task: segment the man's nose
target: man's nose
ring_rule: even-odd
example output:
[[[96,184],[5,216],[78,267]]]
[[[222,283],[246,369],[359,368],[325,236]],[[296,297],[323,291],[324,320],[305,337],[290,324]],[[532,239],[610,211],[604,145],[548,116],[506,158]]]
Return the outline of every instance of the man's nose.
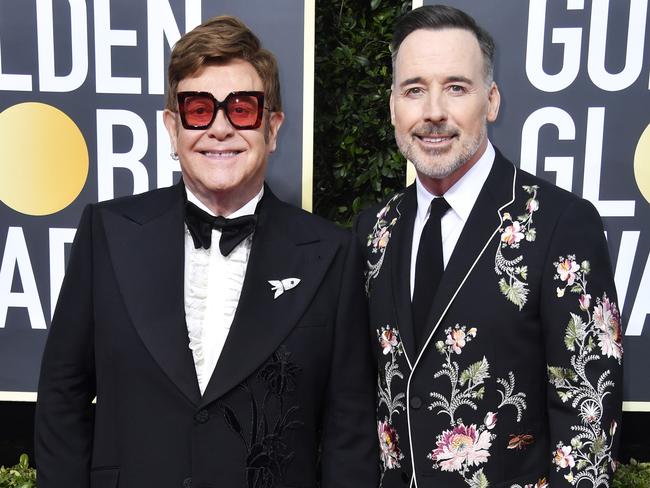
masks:
[[[207,130],[210,135],[218,139],[223,139],[234,133],[235,129],[227,118],[224,107],[220,107],[217,111],[215,118],[212,124]]]
[[[428,121],[437,122],[446,120],[447,116],[447,104],[443,93],[429,92],[424,102],[423,113],[423,118]]]

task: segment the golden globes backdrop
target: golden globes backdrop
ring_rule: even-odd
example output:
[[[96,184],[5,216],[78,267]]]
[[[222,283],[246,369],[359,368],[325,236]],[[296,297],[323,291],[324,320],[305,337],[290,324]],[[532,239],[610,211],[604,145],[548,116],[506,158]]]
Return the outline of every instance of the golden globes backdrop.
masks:
[[[162,120],[166,68],[171,46],[186,32],[213,15],[228,14],[242,18],[279,59],[285,120],[276,150],[269,164],[268,180],[276,193],[283,199],[310,209],[311,201],[314,0],[84,0],[0,0],[0,400],[34,400],[42,351],[65,270],[65,263],[82,209],[86,204],[170,185],[180,177],[179,163],[170,158],[170,145]]]
[[[427,0],[425,4],[448,3],[470,13],[495,37],[497,48],[495,75],[502,97],[499,119],[491,130],[491,141],[523,169],[547,179],[591,201],[599,211],[605,224],[624,326],[625,365],[624,410],[650,410],[650,381],[646,378],[650,367],[650,259],[650,33],[648,29],[648,0],[452,0],[438,2]],[[413,8],[422,4],[416,0]]]

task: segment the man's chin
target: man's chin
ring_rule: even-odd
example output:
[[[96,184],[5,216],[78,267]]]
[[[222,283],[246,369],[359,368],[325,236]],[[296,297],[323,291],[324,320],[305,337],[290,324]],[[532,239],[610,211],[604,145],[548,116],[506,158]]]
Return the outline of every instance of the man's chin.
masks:
[[[433,179],[445,179],[452,175],[462,167],[467,162],[462,160],[458,161],[441,160],[421,162],[423,160],[411,160],[413,163],[418,173]]]

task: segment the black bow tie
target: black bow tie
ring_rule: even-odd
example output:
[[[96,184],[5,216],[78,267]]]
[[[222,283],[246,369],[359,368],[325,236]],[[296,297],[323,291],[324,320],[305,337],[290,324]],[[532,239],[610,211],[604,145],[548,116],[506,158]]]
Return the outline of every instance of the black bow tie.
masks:
[[[228,219],[222,216],[213,216],[204,211],[191,202],[186,202],[186,211],[185,220],[196,248],[202,247],[208,250],[211,246],[212,228],[220,230],[222,234],[219,243],[219,248],[223,256],[228,256],[233,249],[241,242],[254,232],[257,220],[257,215],[248,215],[239,217],[232,219]]]

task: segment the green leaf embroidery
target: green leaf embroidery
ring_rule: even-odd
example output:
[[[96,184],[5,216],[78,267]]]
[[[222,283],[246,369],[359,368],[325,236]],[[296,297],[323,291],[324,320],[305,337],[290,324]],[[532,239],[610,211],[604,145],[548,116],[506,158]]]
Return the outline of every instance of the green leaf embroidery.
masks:
[[[577,377],[575,372],[572,369],[554,366],[549,366],[548,371],[551,381],[558,386],[559,386],[566,381],[576,381]]]
[[[509,285],[507,283],[504,278],[501,278],[498,283],[499,285],[500,290],[502,294],[507,295],[509,289]]]
[[[501,293],[505,296],[507,300],[519,307],[521,309],[526,301],[526,296],[528,292],[526,288],[524,283],[516,280],[513,281],[512,285],[509,285],[503,277],[498,282]],[[523,271],[526,273],[527,269]]]
[[[581,317],[571,312],[571,318],[567,326],[565,334],[565,345],[569,351],[575,351],[575,345],[580,342],[581,342],[585,335],[585,325]]]
[[[460,385],[463,386],[470,380],[473,384],[479,384],[483,382],[485,378],[489,377],[489,365],[485,357],[480,361],[476,362],[472,364],[466,369],[461,373],[460,380]]]
[[[484,474],[482,468],[476,472],[468,482],[469,486],[472,488],[488,488],[489,484],[487,477]]]
[[[598,454],[602,452],[605,448],[606,447],[605,443],[605,439],[601,436],[594,439],[594,440],[591,446],[591,447],[590,451],[594,454]]]

